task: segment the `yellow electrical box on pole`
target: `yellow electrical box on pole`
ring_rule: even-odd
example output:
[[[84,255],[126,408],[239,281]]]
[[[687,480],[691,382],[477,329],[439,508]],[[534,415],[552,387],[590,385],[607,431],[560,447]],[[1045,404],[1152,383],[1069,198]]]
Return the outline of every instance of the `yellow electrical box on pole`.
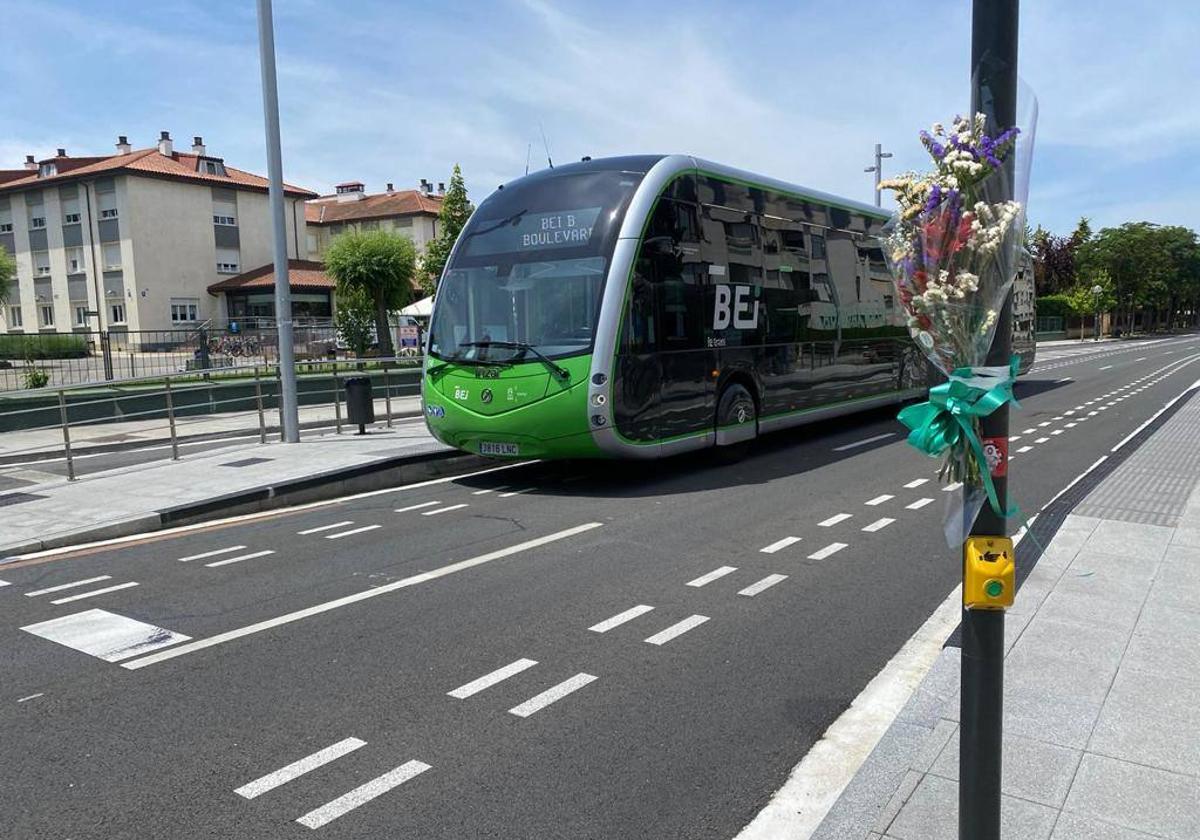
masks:
[[[963,604],[968,609],[1002,610],[1013,605],[1015,592],[1015,558],[1012,540],[1006,537],[994,536],[970,536],[964,544]]]

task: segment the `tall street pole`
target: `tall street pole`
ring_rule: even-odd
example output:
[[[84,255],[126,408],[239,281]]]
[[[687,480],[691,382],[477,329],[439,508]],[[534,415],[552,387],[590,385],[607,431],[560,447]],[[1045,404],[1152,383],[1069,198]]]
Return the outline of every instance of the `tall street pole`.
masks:
[[[959,840],[1000,840],[1004,637],[1005,612],[1001,609],[964,609],[962,623],[959,789]],[[988,132],[994,136],[1015,124],[1018,56],[1018,22],[1019,0],[973,0],[971,64],[972,68],[971,113],[986,113]],[[1002,307],[986,365],[1008,366],[1011,353],[1012,323],[1012,293]],[[1003,459],[1006,463],[1009,431],[1009,411],[1007,403],[981,421],[981,438],[1002,442]],[[971,536],[1007,536],[1007,521],[985,504],[973,524]],[[1000,508],[1007,509],[1007,463],[1001,465],[1005,468],[993,473]],[[994,196],[995,201],[1013,198],[1015,166],[1011,155],[1004,169],[1007,194]]]
[[[894,156],[889,152],[883,152],[881,144],[877,143],[875,145],[874,162],[874,166],[865,168],[863,172],[874,173],[874,194],[875,206],[881,207],[881,195],[880,186],[881,180],[882,160]]]
[[[273,250],[275,285],[275,308],[278,337],[278,360],[280,375],[281,420],[284,442],[299,443],[298,406],[293,344],[292,315],[290,295],[282,169],[272,11],[271,0],[257,0],[261,70],[268,164],[270,209],[273,225]]]

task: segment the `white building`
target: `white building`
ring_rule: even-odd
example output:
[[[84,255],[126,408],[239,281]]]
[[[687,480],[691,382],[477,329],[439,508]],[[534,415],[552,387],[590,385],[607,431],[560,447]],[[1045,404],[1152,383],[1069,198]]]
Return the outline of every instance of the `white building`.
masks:
[[[218,298],[207,291],[211,284],[273,261],[267,179],[232,167],[207,151],[199,136],[188,152],[175,151],[168,132],[163,132],[156,146],[134,151],[123,135],[113,156],[69,157],[64,149],[42,162],[28,157],[23,170],[0,170],[0,244],[16,257],[18,281],[0,315],[0,331],[8,333],[87,331],[145,331],[187,327],[221,315]],[[285,186],[288,256],[297,259],[305,242],[305,202],[317,194],[297,187]]]

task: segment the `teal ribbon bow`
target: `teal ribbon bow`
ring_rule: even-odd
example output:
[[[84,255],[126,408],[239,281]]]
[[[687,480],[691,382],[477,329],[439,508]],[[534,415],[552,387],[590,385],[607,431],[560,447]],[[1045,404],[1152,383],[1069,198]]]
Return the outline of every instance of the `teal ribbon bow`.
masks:
[[[1006,403],[1019,407],[1012,390],[1019,368],[1019,357],[1013,354],[1009,367],[963,367],[952,371],[948,382],[931,388],[928,401],[907,407],[899,412],[898,418],[909,430],[908,443],[931,457],[937,457],[948,449],[964,443],[975,457],[990,505],[997,515],[1008,518],[1018,514],[1016,506],[1005,510],[1000,504],[981,441],[975,429],[975,419],[987,416]]]

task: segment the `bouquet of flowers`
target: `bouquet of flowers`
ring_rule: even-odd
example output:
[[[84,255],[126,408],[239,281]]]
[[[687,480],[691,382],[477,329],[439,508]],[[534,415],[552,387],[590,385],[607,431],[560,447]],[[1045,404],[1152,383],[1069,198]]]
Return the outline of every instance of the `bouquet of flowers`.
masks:
[[[983,367],[994,336],[998,315],[1013,285],[1024,234],[1024,203],[1014,197],[1014,153],[1020,132],[1016,126],[990,135],[985,114],[955,118],[949,130],[939,123],[919,136],[933,161],[932,172],[910,173],[883,182],[880,187],[894,192],[900,207],[884,229],[883,248],[913,338],[932,363],[950,380],[930,390],[930,401],[904,409],[898,418],[910,429],[909,442],[931,456],[945,458],[940,477],[964,484],[964,500],[972,520],[986,496],[999,514],[1010,515],[1000,509],[979,431],[979,419],[1011,399],[1016,365]],[[969,522],[947,523],[947,538],[952,542]]]

